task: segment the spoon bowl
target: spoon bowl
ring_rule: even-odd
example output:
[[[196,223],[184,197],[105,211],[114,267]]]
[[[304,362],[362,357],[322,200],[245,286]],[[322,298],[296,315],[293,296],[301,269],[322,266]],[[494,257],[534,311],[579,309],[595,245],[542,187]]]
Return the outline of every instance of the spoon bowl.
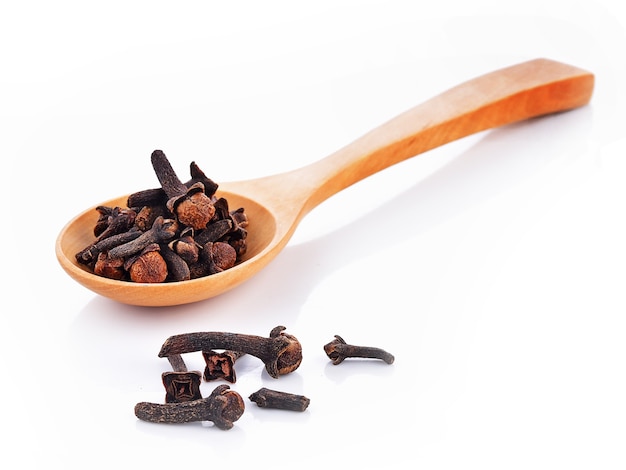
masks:
[[[75,254],[94,241],[93,231],[98,215],[95,206],[83,212],[70,221],[62,230],[57,238],[56,249],[57,258],[65,271],[75,280],[95,293],[130,305],[149,306],[169,306],[190,303],[213,297],[234,287],[259,270],[269,262],[268,258],[260,255],[271,245],[274,236],[276,224],[273,214],[255,201],[239,195],[219,190],[217,196],[226,198],[233,207],[244,207],[249,218],[256,221],[262,221],[262,225],[247,240],[247,250],[240,263],[231,269],[206,277],[186,281],[151,284],[141,284],[110,279],[93,274],[87,267],[75,261]],[[112,207],[125,207],[128,195],[97,204]],[[237,273],[244,265],[248,276],[244,277]],[[210,278],[212,282],[205,282]]]
[[[57,238],[55,250],[60,266],[77,282],[96,293],[123,303],[142,306],[169,306],[191,303],[211,298],[238,286],[256,274],[277,256],[288,242],[302,218],[323,201],[349,186],[388,167],[447,143],[478,132],[523,120],[573,109],[588,104],[593,91],[594,76],[581,68],[546,59],[536,59],[492,72],[467,81],[401,114],[331,155],[304,167],[283,173],[245,181],[222,183],[216,195],[227,199],[230,207],[245,209],[249,222],[246,254],[236,266],[219,273],[193,280],[153,284],[114,280],[95,275],[76,261],[75,254],[94,241],[93,228],[98,217],[95,206],[79,214],[63,228]],[[127,195],[97,205],[126,207]]]

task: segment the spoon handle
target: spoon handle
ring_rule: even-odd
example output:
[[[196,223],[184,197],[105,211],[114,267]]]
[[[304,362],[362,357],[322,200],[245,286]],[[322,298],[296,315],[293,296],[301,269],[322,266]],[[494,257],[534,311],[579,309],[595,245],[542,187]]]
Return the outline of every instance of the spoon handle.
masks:
[[[537,59],[492,72],[461,84],[401,114],[329,156],[309,165],[285,174],[298,182],[303,209],[302,216],[331,196],[351,185],[375,173],[402,161],[447,143],[478,132],[535,117],[572,109],[587,104],[591,97],[594,85],[594,75],[577,67],[546,59]]]

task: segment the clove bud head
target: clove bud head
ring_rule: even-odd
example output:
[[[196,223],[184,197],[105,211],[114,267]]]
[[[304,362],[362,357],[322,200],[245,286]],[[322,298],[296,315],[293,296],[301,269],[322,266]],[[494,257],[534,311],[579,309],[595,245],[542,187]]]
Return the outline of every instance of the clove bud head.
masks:
[[[270,338],[281,338],[283,341],[283,346],[275,362],[276,374],[273,370],[274,364],[265,366],[272,377],[289,374],[294,371],[300,366],[303,357],[301,344],[295,336],[283,332],[284,327],[280,326],[272,330],[270,334]]]
[[[213,402],[214,414],[215,418],[214,423],[221,429],[228,429],[244,414],[245,406],[242,396],[238,393],[229,389],[227,385],[222,385],[214,393],[216,396]]]

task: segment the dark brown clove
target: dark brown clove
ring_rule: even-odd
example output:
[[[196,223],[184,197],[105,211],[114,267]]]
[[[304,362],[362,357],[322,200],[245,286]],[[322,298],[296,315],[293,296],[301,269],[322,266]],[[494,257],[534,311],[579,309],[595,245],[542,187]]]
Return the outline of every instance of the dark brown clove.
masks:
[[[335,335],[335,339],[324,346],[324,350],[334,365],[340,364],[347,358],[369,358],[382,360],[388,364],[392,364],[394,361],[394,356],[380,348],[361,346],[348,345],[343,338],[338,335]]]
[[[261,388],[249,396],[249,399],[254,402],[260,407],[279,409],[304,412],[310,403],[310,399],[304,396],[265,388]]]
[[[173,368],[173,372],[166,372],[162,373],[162,381],[166,391],[165,403],[178,403],[197,400],[202,398],[200,389],[201,379],[201,373],[197,371],[189,372],[185,363],[181,355],[172,355],[167,358]]]
[[[179,403],[169,403],[161,404],[146,402],[137,403],[135,407],[135,414],[138,419],[155,423],[184,423],[198,421],[212,421],[218,429],[227,430],[233,428],[233,423],[241,417],[245,408],[244,400],[237,392],[230,390],[228,385],[220,385],[214,389],[209,397],[201,399]]]
[[[236,383],[236,375],[234,365],[237,359],[244,355],[245,353],[238,351],[227,350],[222,352],[218,352],[211,350],[202,352],[206,365],[203,377],[207,381],[222,379],[232,383]]]
[[[215,213],[215,209],[210,198],[205,193],[205,188],[202,182],[195,183],[189,187],[186,186],[180,181],[164,153],[160,150],[155,150],[151,156],[152,164],[158,179],[167,195],[168,199],[166,206],[177,218],[184,225],[200,230],[205,228]]]
[[[171,249],[168,245],[162,244],[160,247],[161,256],[162,256],[167,266],[168,276],[168,281],[182,281],[190,279],[190,270],[188,264],[182,257]]]
[[[162,373],[162,381],[166,391],[165,403],[179,403],[197,400],[202,398],[200,387],[202,375],[196,371],[186,372],[188,371],[175,371],[171,372],[166,372]]]
[[[231,216],[234,221],[238,227],[242,228],[246,228],[248,225],[248,218],[243,208],[238,209],[231,212]]]
[[[218,184],[208,177],[206,175],[193,160],[190,164],[190,173],[191,179],[184,184],[188,187],[190,187],[196,183],[201,183],[204,187],[205,193],[208,197],[212,197],[218,189]]]
[[[199,252],[202,244],[199,244],[197,240],[192,236],[193,230],[191,229],[184,229],[181,233],[179,238],[169,243],[169,247],[189,265],[197,262],[199,257]]]
[[[139,208],[147,206],[165,206],[168,198],[163,188],[152,188],[138,191],[129,195],[127,199],[127,206],[130,207],[140,207]]]
[[[264,362],[266,370],[271,377],[276,378],[296,370],[302,362],[302,350],[300,342],[292,335],[284,333],[285,326],[277,326],[270,333],[269,338],[257,336],[224,332],[199,332],[176,335],[170,337],[164,342],[158,355],[160,357],[167,357],[174,354],[180,354],[198,351],[207,351],[215,349],[219,349],[240,351],[258,358]]]
[[[213,261],[219,270],[223,271],[228,269],[234,266],[237,259],[237,255],[235,249],[230,244],[223,242],[218,242],[212,243],[211,252],[211,256]]]
[[[124,270],[128,272],[131,280],[137,283],[159,283],[164,282],[168,275],[168,266],[160,251],[161,249],[159,243],[152,243],[147,246],[137,255],[131,256],[124,261]]]
[[[215,274],[222,271],[214,262],[212,254],[212,249],[213,243],[208,241],[200,250],[197,262],[189,265],[191,279],[193,279],[210,275]]]
[[[132,256],[140,252],[149,245],[153,243],[161,243],[170,241],[176,234],[178,226],[175,220],[171,219],[165,219],[159,216],[154,222],[151,229],[143,233],[138,237],[126,243],[110,249],[108,253],[111,258],[122,258]]]
[[[100,214],[99,218],[94,229],[94,235],[97,237],[96,242],[102,240],[111,236],[126,232],[133,226],[137,213],[132,209],[126,209],[119,207],[112,207],[98,206],[96,209]]]
[[[188,189],[180,180],[175,172],[166,156],[162,150],[154,150],[151,155],[151,162],[156,175],[168,199],[180,196],[186,193]]]
[[[207,243],[212,242],[216,242],[227,234],[233,230],[233,222],[229,219],[221,219],[209,224],[206,229],[197,234],[194,239],[195,243],[203,247]]]
[[[187,372],[188,370],[183,358],[180,354],[174,354],[167,357],[168,361],[172,367],[175,372]]]
[[[162,205],[146,205],[141,207],[138,211],[135,220],[135,227],[144,232],[150,229],[153,225],[155,220],[160,216],[166,219],[171,219],[175,216],[166,208],[165,204]]]
[[[223,242],[208,242],[200,249],[198,261],[190,266],[190,275],[192,279],[218,273],[230,268],[235,264],[237,257],[236,251],[230,244]]]
[[[113,207],[107,206],[97,206],[96,209],[99,215],[93,230],[94,236],[98,237],[108,228],[113,210]]]
[[[99,254],[93,268],[95,274],[111,279],[122,280],[126,277],[126,272],[124,268],[125,263],[123,258],[109,258],[106,253],[99,253]]]
[[[132,228],[129,231],[111,236],[95,242],[79,252],[75,255],[78,262],[82,264],[88,265],[94,262],[100,254],[120,245],[124,244],[137,238],[143,233],[139,230]]]

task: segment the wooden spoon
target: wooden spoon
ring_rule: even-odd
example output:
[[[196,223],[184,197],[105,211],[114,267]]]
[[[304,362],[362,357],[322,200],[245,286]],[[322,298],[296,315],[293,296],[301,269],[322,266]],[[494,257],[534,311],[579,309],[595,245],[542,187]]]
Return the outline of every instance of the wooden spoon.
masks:
[[[214,297],[237,286],[253,276],[275,258],[288,242],[303,217],[324,200],[351,185],[390,166],[444,144],[484,130],[539,116],[581,107],[590,101],[594,85],[594,75],[584,70],[548,59],[536,59],[496,71],[465,82],[413,108],[366,134],[354,142],[321,160],[296,170],[251,180],[221,184],[217,195],[225,197],[232,208],[243,207],[250,219],[247,255],[240,264],[223,272],[206,277],[187,281],[156,284],[142,284],[108,279],[92,274],[75,261],[75,254],[93,241],[93,228],[98,215],[94,206],[70,221],[61,231],[56,242],[56,255],[62,267],[75,280],[92,291],[123,303],[142,306],[168,306],[189,303]],[[125,207],[127,196],[122,196],[98,205]]]

